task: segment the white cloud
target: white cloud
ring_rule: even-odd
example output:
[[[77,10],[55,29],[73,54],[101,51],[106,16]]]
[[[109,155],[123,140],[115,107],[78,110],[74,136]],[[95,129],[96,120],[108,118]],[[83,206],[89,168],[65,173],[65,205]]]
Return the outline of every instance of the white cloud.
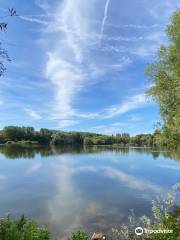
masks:
[[[101,49],[102,51],[107,52],[123,53],[126,53],[130,51],[127,47],[120,45],[121,46],[107,45]]]
[[[146,39],[142,36],[136,37],[135,36],[129,37],[121,36],[117,35],[119,36],[112,36],[108,37],[110,36],[105,36],[105,39],[109,41],[118,41],[133,42],[140,41]]]
[[[123,122],[122,122],[115,122],[110,125],[115,126],[123,126],[127,124]]]
[[[134,42],[136,41],[134,38],[130,38],[126,40],[131,41],[135,43],[128,47],[123,46],[122,44],[116,45],[108,44],[101,49],[101,50],[105,52],[109,52],[117,54],[129,54],[137,56],[141,58],[148,58],[156,54],[157,51],[161,44],[166,44],[167,42],[167,40],[165,36],[158,31],[159,32],[154,32],[150,34],[152,35],[147,35],[146,37],[142,37],[142,42],[141,44],[138,42]]]
[[[111,26],[109,27],[118,28],[126,28],[141,29],[152,29],[161,27],[163,25],[155,24],[148,25],[134,24],[118,24],[118,25],[107,23],[107,25]]]
[[[34,173],[39,171],[42,167],[42,163],[38,162],[40,163],[36,162],[38,163],[33,163],[31,167],[27,170],[27,173]]]
[[[152,32],[146,36],[145,40],[151,41],[156,43],[156,44],[160,45],[164,43],[165,43],[166,39],[166,35],[165,32],[159,31],[156,31]]]
[[[40,8],[47,13],[48,13],[49,8],[50,10],[50,5],[48,0],[35,0],[35,4]]]
[[[127,123],[121,122],[115,122],[110,124],[104,125],[100,125],[92,127],[92,129],[103,129],[103,130],[112,128],[117,127],[123,126],[127,125]]]
[[[0,101],[0,105],[3,105],[5,103],[2,101]]]
[[[101,38],[102,38],[104,31],[105,24],[107,19],[108,14],[108,10],[110,2],[110,0],[106,0],[104,12],[104,14],[101,26]]]
[[[157,194],[161,194],[165,192],[163,188],[162,187],[147,180],[139,177],[136,177],[134,176],[119,170],[115,170],[115,169],[109,167],[105,167],[104,169],[105,175],[109,176],[110,177],[120,181],[120,182],[124,182],[127,186],[133,189],[139,190],[142,191],[149,190]]]
[[[180,3],[179,0],[173,0],[169,1],[167,0],[163,0],[155,1],[155,3],[152,2],[154,1],[148,1],[146,0],[146,6],[145,8],[152,18],[157,19],[155,20],[160,20],[160,19],[164,20],[164,19],[168,20],[168,18],[176,9],[180,7]],[[163,12],[162,10],[163,8]]]
[[[161,164],[162,165],[158,164],[160,165],[156,165],[161,168],[166,168],[171,170],[175,170],[179,171],[180,170],[180,166],[177,166],[173,165],[175,166],[171,165],[167,165],[163,164],[165,165]]]
[[[148,45],[148,43],[150,43],[154,45],[155,43],[158,45],[164,44],[167,41],[165,32],[158,29],[159,30],[152,30],[151,32],[143,31],[140,36],[131,36],[129,37],[117,34],[119,35],[117,36],[109,36],[107,35],[103,37],[108,41],[119,42],[121,42],[122,45],[122,42],[132,42],[133,44]],[[117,52],[123,50],[128,52],[128,48],[122,48],[122,46],[117,46],[116,44],[116,47],[112,48],[112,50]],[[133,54],[133,46],[135,45],[133,45],[129,48],[129,52],[132,52]],[[107,51],[111,46],[112,45],[107,46]]]
[[[84,113],[78,112],[74,112],[74,116],[83,118],[88,119],[108,119],[112,118],[116,116],[122,115],[131,111],[137,109],[149,106],[149,105],[153,103],[147,99],[146,95],[143,93],[141,93],[128,98],[126,100],[119,104],[110,106],[101,110],[102,111],[97,112],[93,112],[89,113],[89,112]],[[99,125],[102,126],[104,125]]]
[[[102,119],[111,118],[148,105],[143,93],[126,99],[121,104],[117,104],[95,112],[81,112],[77,105],[79,95],[91,85],[93,84],[106,74],[113,71],[122,71],[132,63],[132,59],[129,57],[129,53],[142,57],[146,57],[154,54],[157,47],[157,42],[160,43],[161,32],[155,31],[152,35],[142,36],[134,36],[130,37],[115,35],[109,37],[109,40],[125,41],[129,41],[133,42],[140,41],[145,39],[145,43],[137,47],[132,43],[132,48],[125,45],[104,45],[100,42],[104,29],[105,24],[110,25],[109,21],[106,23],[110,0],[106,0],[103,19],[99,24],[98,28],[94,27],[92,20],[93,16],[92,12],[96,10],[96,6],[95,1],[89,1],[77,0],[76,2],[72,0],[63,0],[55,6],[49,6],[48,1],[38,1],[38,5],[41,6],[46,13],[51,16],[51,20],[46,28],[44,28],[42,34],[49,39],[45,47],[45,51],[47,55],[45,68],[44,72],[48,81],[54,89],[54,95],[50,101],[51,111],[49,111],[50,119],[59,119],[59,127],[62,128],[78,124],[76,118],[95,119]],[[117,55],[114,62],[114,58],[104,59],[97,59],[92,50],[98,51],[110,51]],[[160,26],[157,24],[148,25],[124,24],[117,27],[144,29],[156,29]],[[154,41],[154,44],[146,45],[147,41],[151,42]],[[104,35],[105,40],[108,39],[108,35]],[[45,18],[39,17],[40,21]],[[98,33],[100,25],[101,29]]]
[[[40,115],[30,108],[24,108],[24,110],[31,118],[35,120],[39,120],[43,118],[40,116]]]
[[[88,66],[92,67],[91,61],[87,66],[87,60],[85,57],[89,49],[89,47],[92,43],[92,36],[88,33],[92,30],[89,29],[88,23],[84,17],[87,13],[85,12],[91,4],[85,3],[80,0],[76,1],[71,0],[67,0],[62,2],[57,8],[54,13],[54,21],[52,26],[48,26],[55,32],[50,32],[51,34],[55,34],[55,44],[53,48],[52,46],[53,42],[50,47],[47,51],[48,58],[46,66],[46,76],[54,87],[55,95],[52,104],[53,108],[52,111],[52,115],[54,115],[58,118],[65,119],[71,117],[75,115],[74,103],[78,95],[84,88],[88,84],[87,79],[98,73],[97,68],[95,73],[91,73]],[[83,12],[82,7],[84,10]]]
[[[153,44],[149,43],[145,43],[145,44],[139,46],[135,49],[133,49],[131,53],[138,56],[142,58],[147,58],[147,57],[155,55],[156,51],[157,52],[159,45],[155,43]]]
[[[23,20],[28,22],[35,23],[43,25],[46,25],[46,27],[49,23],[46,21],[36,17],[32,16],[20,16],[22,15],[18,16],[19,18]]]
[[[116,134],[122,132],[120,133],[124,132],[124,130],[125,128],[127,132],[133,127],[135,126],[131,123],[127,122],[114,122],[114,123],[102,125],[92,127],[91,129],[90,127],[90,131],[95,131],[97,133],[109,135],[113,134],[116,135]],[[88,130],[89,132],[89,129]]]
[[[138,115],[131,115],[130,117],[130,121],[135,122],[142,120],[142,117]]]
[[[146,98],[145,94],[140,94],[133,96],[126,101],[119,105],[115,105],[108,108],[104,110],[103,115],[105,119],[108,118],[112,118],[112,117],[126,113],[132,110],[147,106],[149,103]]]
[[[99,128],[94,127],[94,130],[96,133],[108,135],[112,135],[112,134],[116,135],[117,133],[124,132],[123,128],[121,128],[121,126],[103,125],[101,129]],[[126,128],[127,130],[127,125]]]
[[[83,225],[81,216],[82,208],[84,201],[84,200],[79,189],[74,183],[72,178],[73,174],[73,169],[71,164],[69,164],[69,159],[65,158],[66,162],[66,163],[61,162],[58,164],[54,164],[54,170],[53,175],[56,179],[55,184],[54,186],[55,190],[54,194],[52,194],[52,198],[49,199],[48,204],[48,216],[50,220],[50,223],[54,225],[52,227],[57,226],[57,228],[61,234],[64,232],[64,228],[70,231],[73,229]],[[63,237],[58,235],[59,240],[60,239],[64,239]],[[61,172],[61,174],[58,173]],[[58,213],[61,212],[61,214]]]
[[[83,85],[84,76],[82,71],[72,63],[70,61],[66,61],[59,56],[58,54],[54,53],[49,53],[48,55],[48,59],[46,71],[46,75],[54,86],[55,94],[55,99],[54,108],[53,110],[56,115],[62,117],[60,118],[65,118],[73,115],[74,113],[73,106],[72,108],[72,103],[76,95],[81,89]]]
[[[69,127],[75,125],[76,125],[80,122],[79,121],[70,119],[63,119],[65,120],[60,120],[58,123],[58,128],[62,128]]]
[[[110,64],[106,67],[112,70],[120,71],[123,70],[132,63],[132,61],[129,57],[125,56],[123,56],[121,60],[117,61],[116,63]]]
[[[91,113],[87,114],[79,111],[76,107],[76,101],[81,92],[90,85],[96,83],[96,79],[101,76],[101,77],[110,71],[121,71],[132,63],[131,59],[126,56],[120,56],[117,62],[112,61],[107,64],[102,61],[97,61],[91,53],[92,48],[95,49],[100,46],[100,34],[92,27],[89,14],[91,14],[92,10],[95,6],[94,2],[85,2],[81,0],[74,1],[72,0],[67,0],[58,5],[53,14],[54,14],[53,24],[50,24],[47,28],[51,37],[52,41],[48,50],[46,47],[47,59],[45,73],[48,80],[54,88],[54,96],[51,103],[52,106],[51,113],[52,118],[63,119],[72,119],[73,117],[88,118],[92,119],[98,116],[99,113]],[[106,1],[106,8],[104,14],[104,20],[101,27],[103,28],[107,17],[108,3]]]
[[[118,181],[122,182],[127,186],[132,189],[134,189],[138,191],[142,191],[143,192],[147,190],[153,192],[157,194],[160,194],[165,193],[165,189],[161,187],[161,186],[146,179],[139,177],[133,176],[133,175],[120,170],[117,170],[111,167],[107,166],[98,166],[98,168],[90,165],[88,166],[76,166],[78,167],[72,166],[68,166],[69,172],[69,173],[73,174],[77,174],[77,173],[82,171],[85,172],[96,172],[100,173],[105,176],[111,178],[115,179]]]

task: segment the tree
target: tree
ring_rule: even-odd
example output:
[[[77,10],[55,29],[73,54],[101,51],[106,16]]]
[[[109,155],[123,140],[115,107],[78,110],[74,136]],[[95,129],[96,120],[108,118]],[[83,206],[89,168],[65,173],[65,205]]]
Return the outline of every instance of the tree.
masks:
[[[85,137],[84,140],[84,145],[93,145],[93,142],[91,138],[89,137]]]
[[[34,140],[34,136],[35,132],[34,133],[34,128],[30,127],[22,127],[12,126],[8,126],[3,128],[2,135],[3,135],[5,139],[14,140],[12,141],[25,140]]]
[[[158,52],[157,60],[153,63],[149,64],[146,70],[146,74],[149,76],[153,83],[153,85],[148,91],[148,95],[152,96],[156,100],[159,105],[160,111],[163,121],[162,127],[162,131],[165,137],[168,146],[172,148],[177,148],[180,143],[180,10],[177,10],[173,15],[171,19],[170,25],[167,27],[166,31],[169,42],[169,46],[161,46]]]
[[[4,61],[10,61],[10,59],[6,50],[2,47],[2,43],[0,41],[0,75],[1,77],[6,69],[4,63]],[[8,11],[8,15],[6,16],[3,17],[16,16],[17,16],[17,13],[15,9],[13,8],[9,8]],[[7,29],[8,23],[6,22],[1,22],[0,20],[0,31],[5,31]]]

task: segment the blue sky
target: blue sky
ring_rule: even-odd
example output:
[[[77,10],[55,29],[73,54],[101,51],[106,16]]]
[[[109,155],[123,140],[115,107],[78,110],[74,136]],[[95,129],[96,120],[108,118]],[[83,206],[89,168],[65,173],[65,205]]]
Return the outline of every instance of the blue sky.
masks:
[[[98,132],[108,134],[113,134],[119,132],[128,132],[132,134],[153,132],[155,123],[160,119],[157,105],[146,98],[144,94],[150,83],[144,75],[144,71],[147,63],[153,61],[158,47],[162,44],[168,44],[164,31],[170,16],[180,5],[178,0],[91,0],[87,1],[83,0],[10,0],[2,1],[0,12],[1,19],[9,22],[8,31],[0,33],[0,40],[8,51],[12,62],[7,64],[7,70],[4,76],[0,78],[0,129],[6,125],[30,125],[38,129],[42,127],[65,130],[72,130]],[[20,17],[4,18],[8,7],[15,7]]]

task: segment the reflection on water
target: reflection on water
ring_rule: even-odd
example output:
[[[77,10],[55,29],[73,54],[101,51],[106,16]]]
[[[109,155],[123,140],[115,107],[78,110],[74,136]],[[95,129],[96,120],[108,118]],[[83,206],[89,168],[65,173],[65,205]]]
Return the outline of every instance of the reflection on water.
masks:
[[[112,227],[127,221],[130,209],[134,209],[135,215],[140,216],[145,214],[150,215],[151,209],[151,202],[157,195],[164,196],[173,184],[177,182],[180,176],[179,173],[180,167],[179,163],[170,159],[169,153],[165,152],[152,151],[151,149],[135,149],[121,148],[109,146],[77,147],[35,147],[9,146],[0,146],[0,216],[3,216],[9,212],[16,216],[23,212],[28,216],[34,218],[38,221],[47,225],[55,239],[60,239],[75,228],[84,228],[90,231],[107,231]],[[13,162],[8,160],[13,158]]]
[[[158,158],[160,155],[164,155],[162,156],[168,158],[178,161],[180,161],[180,153],[178,152],[163,151],[153,150],[150,148],[124,148],[116,146],[109,145],[105,146],[70,146],[72,145],[66,146],[57,147],[55,146],[33,146],[29,145],[25,146],[17,145],[11,145],[3,146],[4,145],[0,146],[0,153],[4,154],[7,158],[11,159],[22,158],[35,158],[35,154],[40,154],[41,157],[46,157],[54,155],[60,155],[66,153],[77,153],[75,154],[82,153],[92,153],[106,151],[110,151],[108,150],[119,152],[122,154],[128,154],[130,150],[131,151],[137,152],[141,154],[142,153],[151,154],[154,159]]]

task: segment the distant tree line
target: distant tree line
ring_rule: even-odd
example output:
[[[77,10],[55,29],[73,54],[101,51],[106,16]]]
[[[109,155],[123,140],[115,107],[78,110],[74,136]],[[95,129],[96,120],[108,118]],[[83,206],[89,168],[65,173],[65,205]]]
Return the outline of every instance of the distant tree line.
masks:
[[[166,147],[166,145],[161,141],[161,137],[159,132],[157,131],[153,134],[139,134],[135,136],[131,136],[127,133],[118,134],[114,135],[106,135],[94,133],[84,132],[67,132],[56,130],[51,130],[43,128],[37,131],[32,127],[5,126],[0,132],[0,144],[27,144],[58,145],[111,145],[115,144],[123,146],[151,147]]]

